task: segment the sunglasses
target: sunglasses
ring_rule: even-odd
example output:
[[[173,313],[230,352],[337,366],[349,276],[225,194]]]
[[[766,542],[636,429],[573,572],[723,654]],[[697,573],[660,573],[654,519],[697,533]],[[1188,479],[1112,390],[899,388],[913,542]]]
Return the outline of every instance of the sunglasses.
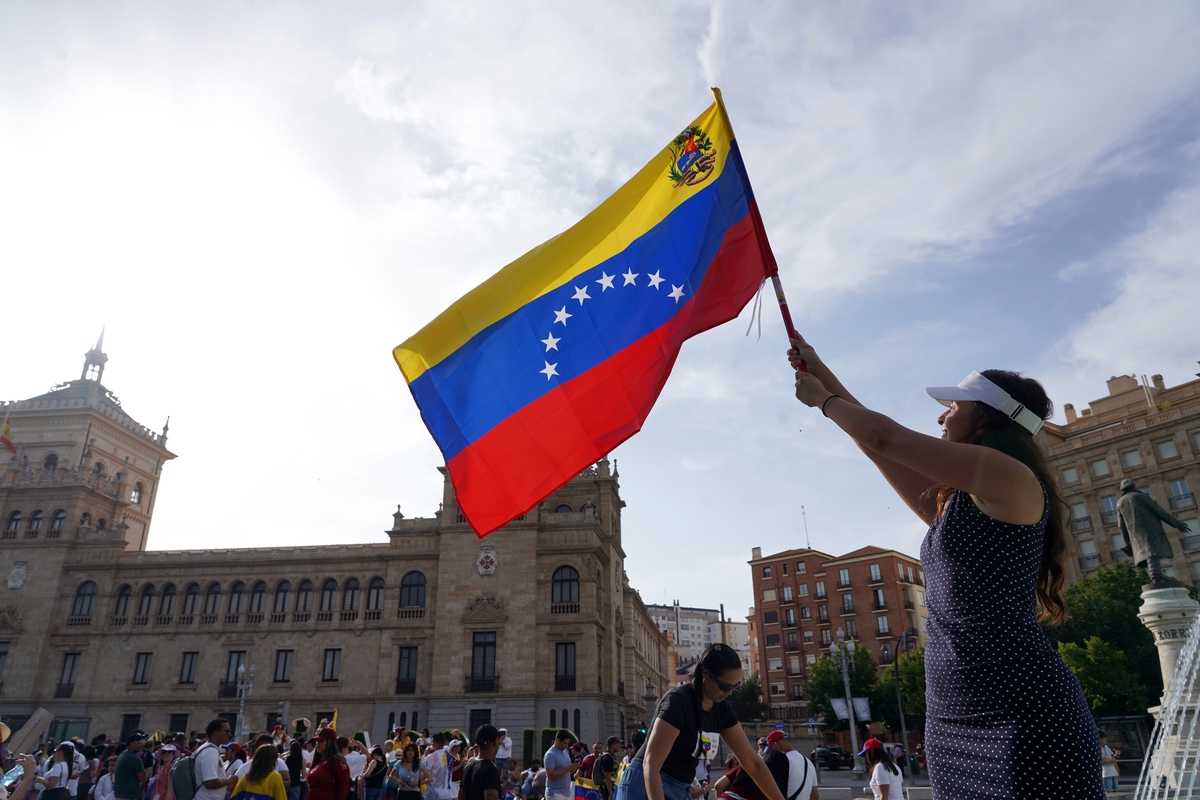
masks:
[[[713,681],[719,690],[723,693],[728,693],[739,687],[742,683],[740,681],[735,683],[726,683],[713,676]]]

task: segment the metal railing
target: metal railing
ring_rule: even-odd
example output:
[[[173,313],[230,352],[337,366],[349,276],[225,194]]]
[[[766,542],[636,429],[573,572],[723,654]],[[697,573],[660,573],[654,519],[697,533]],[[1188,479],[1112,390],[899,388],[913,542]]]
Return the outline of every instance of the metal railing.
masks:
[[[233,698],[237,697],[237,681],[221,681],[218,685],[218,698]]]
[[[67,624],[68,627],[83,627],[90,626],[92,619],[90,615],[80,615],[78,616],[72,616],[68,617]]]
[[[402,607],[398,609],[397,617],[400,619],[420,619],[425,617],[425,608],[423,607]]]
[[[483,677],[476,677],[468,676],[465,680],[465,686],[464,691],[468,693],[494,693],[499,691],[499,676]]]
[[[55,698],[59,699],[72,697],[75,683],[60,683],[56,685]]]
[[[395,692],[397,695],[410,694],[416,694],[416,679],[397,679]]]
[[[580,607],[580,603],[577,602],[573,603],[552,603],[550,609],[552,615],[575,614],[579,613]]]
[[[556,675],[555,680],[555,691],[575,691],[576,687],[576,679],[574,675],[566,676]]]
[[[1079,557],[1078,561],[1079,561],[1080,568],[1086,571],[1097,567],[1101,562],[1099,554],[1092,554]]]
[[[1117,523],[1117,512],[1113,511],[1102,511],[1100,516],[1103,524],[1112,525]]]
[[[1091,530],[1093,527],[1092,521],[1090,516],[1086,516],[1075,518],[1071,521],[1071,527],[1073,531],[1084,531]]]
[[[1173,510],[1180,510],[1194,508],[1196,504],[1194,496],[1191,492],[1184,494],[1173,496],[1168,499],[1169,507]]]

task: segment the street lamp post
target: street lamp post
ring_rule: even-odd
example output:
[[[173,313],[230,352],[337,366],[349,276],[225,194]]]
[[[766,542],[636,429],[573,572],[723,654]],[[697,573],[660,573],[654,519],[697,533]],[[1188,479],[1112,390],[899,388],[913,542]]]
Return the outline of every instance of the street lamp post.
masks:
[[[856,647],[853,640],[846,641],[844,631],[839,629],[837,633],[837,642],[830,644],[831,654],[836,664],[840,666],[843,678],[853,756],[853,776],[856,781],[862,780],[864,772],[859,755],[855,717],[850,681],[850,670],[853,666],[853,659]]]
[[[237,692],[239,700],[237,735],[242,736],[247,734],[245,715],[245,702],[253,687],[253,682],[256,671],[255,665],[251,665],[248,672],[248,680],[245,680],[247,673],[244,662],[237,668]]]
[[[908,759],[909,749],[909,742],[905,719],[901,690],[899,670],[899,659],[901,652],[907,653],[909,649],[909,637],[912,631],[907,629],[896,639],[897,644],[896,657],[893,663],[897,699],[903,745],[906,759]],[[919,775],[919,768],[916,759],[911,759],[913,777]]]

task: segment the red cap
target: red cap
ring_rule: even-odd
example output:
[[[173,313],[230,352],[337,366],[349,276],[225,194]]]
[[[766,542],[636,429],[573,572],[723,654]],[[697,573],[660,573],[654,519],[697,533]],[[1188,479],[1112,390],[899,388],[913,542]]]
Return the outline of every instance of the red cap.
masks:
[[[773,730],[767,737],[768,744],[773,744],[786,739],[791,739],[784,731],[778,730]]]
[[[332,728],[327,726],[320,729],[315,736],[316,739],[337,740],[337,736],[336,731]]]

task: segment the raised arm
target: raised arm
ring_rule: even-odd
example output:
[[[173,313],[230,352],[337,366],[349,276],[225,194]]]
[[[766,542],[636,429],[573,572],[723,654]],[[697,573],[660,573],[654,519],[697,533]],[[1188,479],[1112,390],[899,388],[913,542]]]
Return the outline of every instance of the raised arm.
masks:
[[[646,753],[643,759],[643,776],[648,800],[665,800],[661,776],[661,768],[680,732],[678,728],[660,718],[656,718],[653,723],[646,746]]]
[[[898,462],[872,450],[856,439],[855,443],[872,462],[906,505],[926,523],[931,523],[936,511],[924,495],[936,483],[926,476]],[[811,375],[815,376],[831,393],[838,395],[847,402],[859,406],[863,405],[844,385],[803,338],[791,339],[793,347],[788,352],[790,362],[795,369],[801,360],[805,362]]]
[[[999,520],[1016,524],[1031,524],[1041,518],[1045,500],[1036,477],[1030,469],[1019,461],[993,448],[943,440],[913,431],[883,415],[841,398],[828,390],[812,373],[798,373],[796,380],[796,397],[807,405],[823,409],[826,416],[864,447],[926,477],[936,484],[944,484],[971,494],[985,513]],[[967,414],[968,407],[956,402],[948,414]]]

